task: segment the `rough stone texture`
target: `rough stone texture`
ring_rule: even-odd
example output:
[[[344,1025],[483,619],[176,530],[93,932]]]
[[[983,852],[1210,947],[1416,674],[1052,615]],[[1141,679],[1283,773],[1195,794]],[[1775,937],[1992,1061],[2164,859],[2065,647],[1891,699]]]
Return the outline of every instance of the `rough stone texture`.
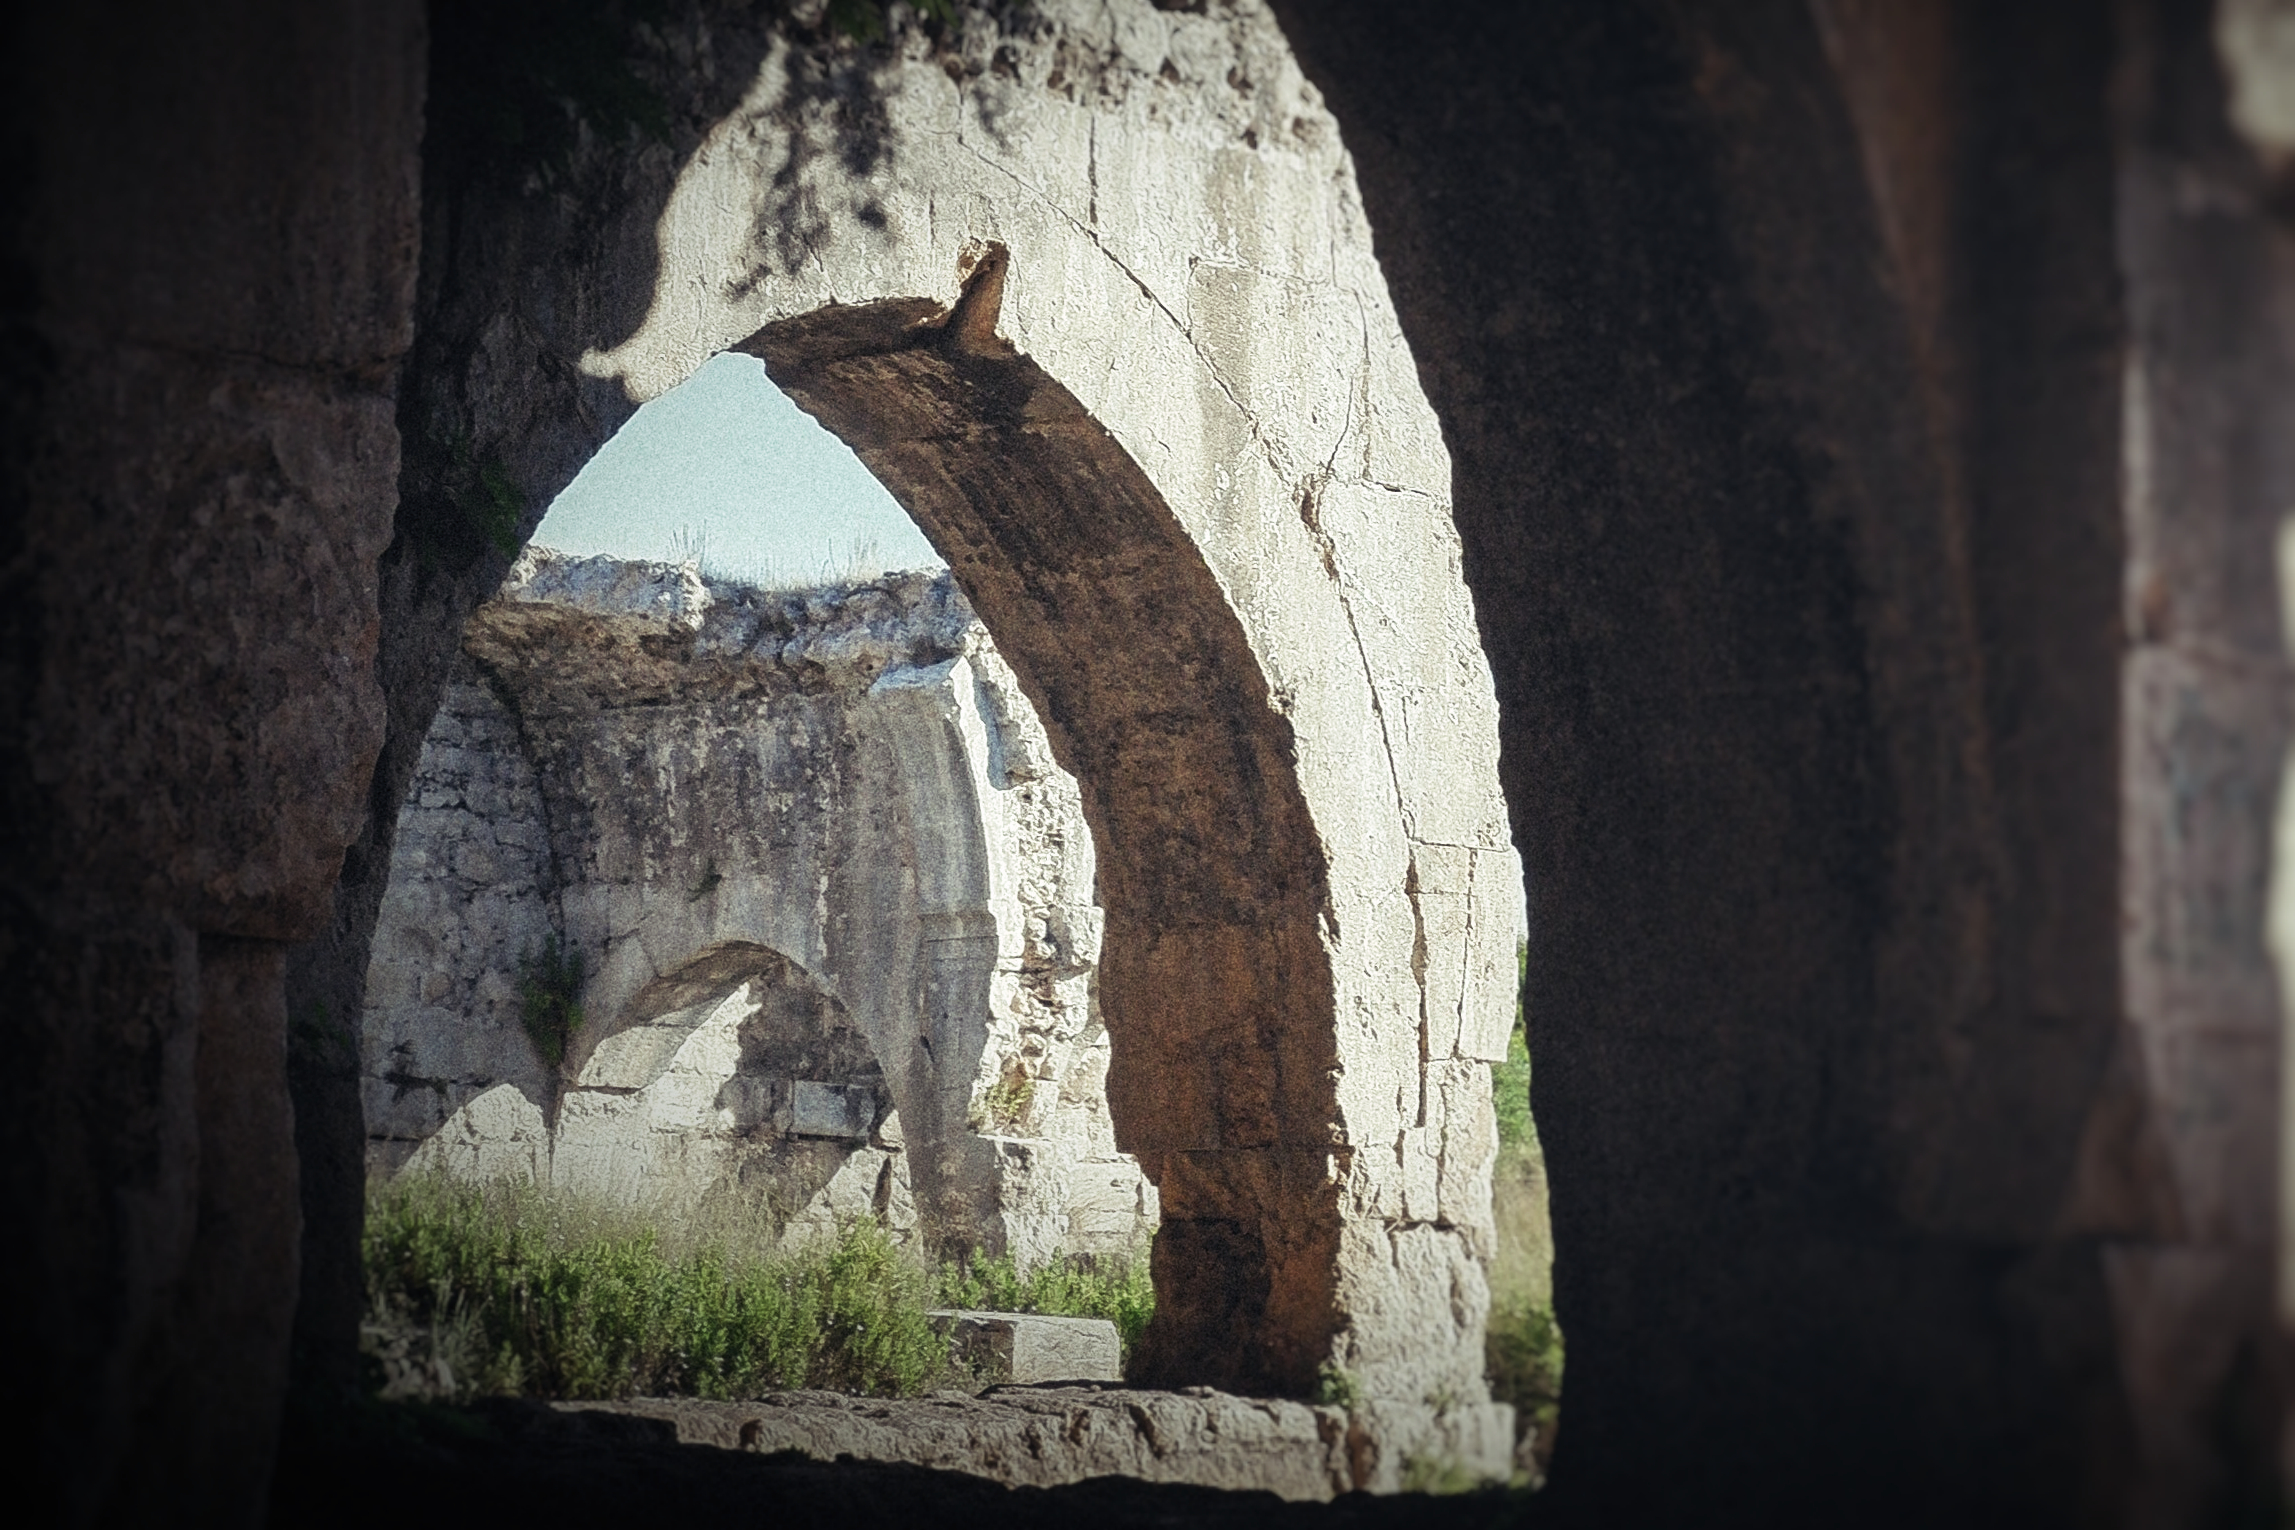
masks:
[[[363,1110],[369,1142],[419,1142],[474,1094],[505,1083],[537,1104],[550,1098],[549,1073],[522,1031],[516,962],[555,932],[549,895],[553,885],[546,817],[531,761],[518,738],[516,719],[466,663],[448,684],[398,821],[393,872],[370,957],[361,1027]],[[378,1156],[369,1148],[371,1166],[394,1169],[402,1153]]]
[[[961,1310],[929,1313],[936,1325],[950,1334],[952,1355],[983,1378],[1001,1383],[1028,1385],[1050,1382],[1116,1382],[1121,1380],[1121,1341],[1113,1323],[1109,1320]]]
[[[1028,1269],[1061,1252],[1135,1254],[1155,1226],[1155,1191],[1115,1145],[1103,1087],[1108,1047],[1093,996],[1102,925],[1077,784],[1056,766],[1035,713],[946,575],[905,574],[854,587],[778,593],[706,581],[690,568],[564,557],[536,548],[468,625],[466,666],[448,691],[406,799],[364,994],[365,1110],[374,1168],[430,1164],[469,1174],[522,1173],[681,1215],[728,1193],[769,1203],[778,1220],[827,1229],[843,1214],[908,1206],[913,1186],[936,1245],[1013,1256]],[[556,937],[585,961],[584,1026],[560,1070],[544,1065],[521,1022],[520,965]]]
[[[17,1250],[0,1303],[14,1374],[43,1403],[6,1458],[19,1514],[46,1522],[259,1519],[272,1458],[295,1289],[295,1179],[283,1062],[282,945],[321,929],[344,847],[359,833],[366,776],[382,741],[375,561],[389,537],[399,461],[391,382],[411,336],[422,8],[395,0],[321,7],[230,0],[195,12],[127,3],[10,14],[0,25],[0,135],[8,167],[0,199],[0,901],[7,908],[0,1043],[26,1063],[0,1090],[8,1157],[6,1215]]]
[[[1512,1470],[1511,1410],[1501,1405],[1442,1415],[1421,1405],[1348,1410],[1289,1401],[1242,1398],[1198,1386],[1176,1393],[1075,1386],[999,1387],[977,1397],[952,1391],[914,1400],[865,1399],[824,1392],[778,1393],[739,1403],[655,1398],[612,1404],[559,1404],[568,1413],[606,1412],[671,1421],[682,1442],[769,1453],[791,1451],[817,1459],[901,1462],[988,1477],[1012,1486],[1047,1487],[1113,1475],[1154,1483],[1189,1483],[1238,1491],[1266,1491],[1289,1500],[1326,1500],[1351,1491],[1395,1493],[1414,1472],[1503,1482]]]
[[[289,1462],[273,1502],[275,1524],[323,1523],[349,1530],[390,1530],[403,1522],[407,1501],[424,1504],[426,1523],[449,1530],[517,1523],[747,1523],[759,1520],[809,1525],[931,1525],[949,1530],[1173,1530],[1513,1530],[1526,1520],[1522,1497],[1502,1490],[1461,1495],[1349,1493],[1335,1500],[1285,1500],[1272,1493],[1103,1476],[1049,1488],[1009,1487],[975,1472],[853,1459],[825,1461],[790,1450],[767,1453],[680,1442],[674,1420],[598,1410],[560,1410],[522,1399],[492,1399],[468,1414],[429,1413],[390,1420],[366,1434],[336,1438]],[[345,1482],[388,1483],[389,1492],[344,1492]]]
[[[1133,0],[987,13],[945,32],[902,24],[884,50],[856,50],[720,13],[665,21],[643,58],[670,105],[671,147],[585,138],[539,197],[456,170],[438,184],[421,344],[401,396],[408,460],[405,528],[451,542],[483,467],[524,492],[528,522],[626,413],[721,350],[744,345],[848,440],[937,540],[1080,786],[1097,849],[1109,955],[1100,975],[1117,1143],[1137,1155],[1160,1191],[1159,1306],[1142,1358],[1156,1378],[1303,1395],[1335,1364],[1378,1397],[1480,1399],[1490,1131],[1476,1080],[1507,1028],[1520,874],[1496,791],[1494,712],[1447,512],[1447,460],[1394,322],[1336,132],[1260,8],[1167,11]],[[365,849],[339,903],[329,992],[380,897]],[[384,674],[418,718],[448,666],[409,651]],[[340,1289],[352,1248],[340,1236],[319,1264]],[[412,631],[439,616],[390,606]]]
[[[2255,161],[2228,138],[2204,7],[1821,4],[1468,6],[1407,32],[1376,4],[1277,5],[1347,131],[1402,320],[1454,455],[1459,526],[1501,698],[1506,782],[1533,889],[1529,1011],[1571,1373],[1553,1488],[1559,1512],[1726,1515],[1734,1503],[1938,1522],[2187,1524],[2234,1516],[2266,1492],[2265,1323],[2279,1016],[2261,937],[2272,786],[2284,747],[2286,677],[2269,584],[2271,529],[2295,497],[2287,453],[2289,248]]]
[[[1454,4],[1411,26],[1391,8],[1328,0],[1285,12],[1348,132],[1420,371],[1454,455],[1467,564],[1506,710],[1507,786],[1532,867],[1539,1107],[1553,1167],[1572,1398],[1546,1514],[1980,1523],[2115,1522],[2240,1505],[2259,1308],[2255,965],[2259,775],[2275,752],[2265,531],[2289,503],[2274,460],[2286,149],[2248,79],[2235,109],[2265,163],[2230,136],[2204,6]],[[1014,252],[1006,331],[1146,465],[1246,634],[1331,613],[1261,549],[1325,551],[1355,619],[1413,584],[1293,511],[1369,506],[1425,547],[1441,460],[1378,284],[1330,141],[1261,20],[1123,4],[969,29],[938,58],[776,42],[731,13],[671,14],[637,48],[670,100],[666,145],[597,128],[568,164],[503,167],[477,126],[521,78],[471,39],[488,7],[438,6],[429,123],[419,122],[419,9],[375,4],[19,7],[6,16],[6,387],[0,525],[8,1082],[9,1340],[42,1422],[11,1441],[33,1509],[131,1520],[127,1462],[178,1517],[225,1517],[239,1491],[192,1503],[177,1482],[253,1481],[253,1457],[179,1476],[182,1410],[134,1423],[141,1401],[198,1378],[167,1339],[201,1223],[202,962],[311,928],[374,721],[362,566],[389,510],[388,374],[406,339],[414,145],[424,143],[424,290],[399,406],[405,498],[379,570],[385,749],[329,927],[289,961],[307,1227],[305,1365],[339,1377],[353,1357],[360,1129],[351,1024],[401,803],[466,617],[504,570],[465,508],[485,465],[541,506],[648,387],[822,298],[952,297],[956,248],[978,233]],[[1363,962],[1380,899],[1456,895],[1329,808],[1328,781],[1412,715],[1381,673],[1377,727],[1346,728],[1345,680],[1266,657],[1266,697],[1293,712],[1266,758],[1294,765],[1332,898],[1308,948],[1331,958],[1347,1154],[1404,1153],[1369,1108],[1395,1079],[1359,1062],[1364,1034],[1447,1035],[1383,1007],[1365,971],[1419,972],[1417,938]],[[1375,384],[1333,395],[1262,343],[1273,334]],[[769,272],[693,282],[763,228]],[[1193,1219],[1206,1242],[1295,1230],[1252,1215]],[[1372,344],[1320,343],[1350,289]],[[1338,416],[1366,449],[1324,457],[1311,425]],[[1241,430],[1200,451],[1190,405]],[[1403,762],[1396,803],[1443,798]],[[249,1057],[278,1011],[248,1003]]]
[[[2107,1284],[2139,1451],[2131,1518],[2167,1525],[2225,1515],[2268,1480],[2272,1413],[2284,1432],[2294,1414],[2270,1395],[2274,1273],[2288,1291],[2288,1178],[2281,1162],[2288,1126],[2284,1064],[2295,844],[2290,843],[2291,640],[2295,633],[2288,517],[2295,508],[2295,238],[2283,145],[2269,132],[2226,132],[2232,88],[2267,70],[2282,101],[2295,94],[2283,6],[2278,49],[2212,49],[2205,18],[2163,6],[2133,33],[2122,67],[2143,83],[2117,112],[2115,247],[2128,333],[2119,370],[2122,572],[2120,949],[2127,1058],[2148,1102],[2146,1180],[2155,1212],[2119,1235],[2106,1252]],[[2295,1307],[2282,1294],[2275,1316],[2282,1334]]]

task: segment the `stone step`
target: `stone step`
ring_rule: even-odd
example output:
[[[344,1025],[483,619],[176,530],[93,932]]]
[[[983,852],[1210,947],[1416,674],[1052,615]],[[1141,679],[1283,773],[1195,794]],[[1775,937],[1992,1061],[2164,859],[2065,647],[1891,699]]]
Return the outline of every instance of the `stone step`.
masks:
[[[1121,1380],[1121,1343],[1113,1322],[1103,1319],[946,1309],[927,1314],[938,1328],[950,1336],[952,1358],[973,1368],[983,1382],[1026,1385],[1048,1382],[1113,1382]]]

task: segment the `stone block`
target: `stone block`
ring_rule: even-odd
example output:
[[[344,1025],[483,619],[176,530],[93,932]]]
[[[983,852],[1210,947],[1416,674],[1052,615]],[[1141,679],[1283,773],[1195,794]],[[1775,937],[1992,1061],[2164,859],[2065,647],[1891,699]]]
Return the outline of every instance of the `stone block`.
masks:
[[[790,1131],[795,1135],[862,1140],[869,1135],[875,1114],[876,1094],[870,1087],[833,1084],[800,1079],[794,1083]]]
[[[391,399],[350,379],[288,373],[271,360],[231,359],[101,343],[92,352],[58,352],[53,416],[74,425],[41,449],[57,501],[30,500],[42,539],[25,545],[36,567],[104,569],[101,599],[44,600],[24,632],[52,665],[18,704],[25,738],[39,741],[40,806],[22,817],[24,863],[72,867],[74,887],[130,889],[201,930],[280,940],[308,939],[325,930],[345,848],[360,836],[385,717],[376,675],[376,565],[390,538],[399,451]],[[234,615],[212,628],[195,624],[218,610]],[[122,507],[119,513],[89,514],[92,503]]]
[[[679,1051],[720,1006],[714,1002],[675,1011],[601,1040],[579,1074],[579,1087],[630,1090],[643,1089],[667,1072]]]
[[[1126,1250],[1145,1241],[1151,1234],[1156,1221],[1153,1187],[1145,1181],[1136,1165],[1127,1160],[1078,1164],[1071,1175],[1067,1205],[1068,1241],[1072,1246]]]
[[[478,1183],[506,1178],[541,1179],[549,1148],[548,1129],[540,1109],[512,1085],[504,1084],[485,1090],[464,1103],[410,1158],[409,1167],[418,1172],[441,1172]]]
[[[2123,951],[2127,1014],[2150,1028],[2236,1030],[2256,1040],[2277,1034],[2280,993],[2264,939],[2272,855],[2270,836],[2256,831],[2281,783],[2286,705],[2283,676],[2276,670],[2226,661],[2220,656],[2152,645],[2131,650],[2123,692],[2129,925]]]
[[[993,1381],[1023,1385],[1059,1381],[1117,1381],[1121,1379],[1121,1342],[1112,1321],[1099,1319],[941,1309],[930,1314],[933,1323],[950,1336],[952,1356]]]
[[[1452,1478],[1470,1483],[1503,1482],[1510,1476],[1514,1462],[1514,1409],[1506,1403],[1478,1402],[1444,1406],[1376,1401],[1363,1408],[1351,1422],[1350,1439],[1355,1446],[1353,1466],[1357,1491],[1386,1494],[1408,1491],[1414,1478]]]
[[[1425,1082],[1430,1098],[1430,1132],[1439,1124],[1440,1138],[1437,1191],[1438,1220],[1466,1227],[1487,1226],[1490,1214],[1491,1167],[1498,1149],[1490,1069],[1478,1061],[1429,1063]]]

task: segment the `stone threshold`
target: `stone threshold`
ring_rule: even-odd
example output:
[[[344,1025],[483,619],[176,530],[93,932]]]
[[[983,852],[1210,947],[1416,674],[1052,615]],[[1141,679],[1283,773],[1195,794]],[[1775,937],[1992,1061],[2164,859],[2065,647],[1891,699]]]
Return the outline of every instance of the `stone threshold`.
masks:
[[[948,1390],[913,1399],[868,1398],[823,1391],[783,1391],[744,1401],[658,1398],[552,1404],[563,1414],[606,1413],[654,1419],[673,1426],[679,1443],[761,1453],[914,1465],[988,1478],[1011,1487],[1055,1487],[1110,1476],[1240,1491],[1267,1491],[1291,1501],[1327,1501],[1351,1491],[1392,1493],[1437,1482],[1448,1487],[1507,1481],[1513,1468],[1513,1409],[1501,1403],[1448,1408],[1373,1403],[1353,1410],[1290,1400],[1244,1398],[1201,1387],[1165,1392],[1086,1383],[997,1386],[978,1395]]]

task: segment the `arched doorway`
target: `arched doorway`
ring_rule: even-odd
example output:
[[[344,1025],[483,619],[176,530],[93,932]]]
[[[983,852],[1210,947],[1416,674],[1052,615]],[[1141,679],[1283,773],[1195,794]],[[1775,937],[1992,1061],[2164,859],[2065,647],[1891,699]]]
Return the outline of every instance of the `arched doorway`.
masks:
[[[1482,1338],[1489,1250],[1490,1078],[1513,1016],[1521,880],[1496,783],[1496,712],[1447,512],[1447,460],[1394,322],[1335,134],[1264,16],[1153,13],[1159,36],[1098,54],[1096,94],[1072,90],[1060,29],[1011,37],[1014,70],[956,78],[922,42],[878,56],[849,84],[881,114],[861,130],[823,115],[822,62],[771,36],[746,99],[714,122],[672,179],[594,179],[582,217],[497,191],[470,192],[428,348],[408,383],[409,430],[445,444],[429,458],[442,518],[492,471],[538,498],[565,482],[613,421],[726,349],[744,349],[854,447],[932,535],[1003,647],[1086,795],[1110,925],[1104,984],[1118,1132],[1160,1182],[1159,1321],[1146,1369],[1159,1380],[1308,1395],[1331,1383],[1397,1408],[1485,1417]]]

